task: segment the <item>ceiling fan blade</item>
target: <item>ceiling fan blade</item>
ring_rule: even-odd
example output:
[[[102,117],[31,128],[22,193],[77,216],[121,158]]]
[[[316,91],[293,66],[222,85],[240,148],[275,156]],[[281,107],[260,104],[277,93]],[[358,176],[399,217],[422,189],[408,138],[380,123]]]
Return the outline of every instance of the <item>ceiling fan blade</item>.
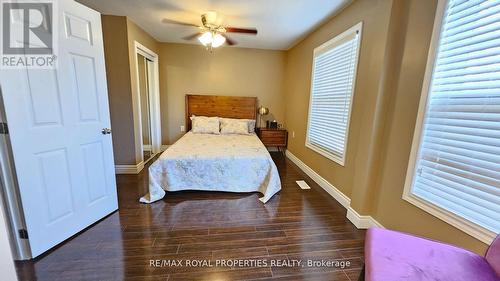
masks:
[[[226,35],[225,34],[221,34],[224,38],[225,36],[226,42],[226,44],[230,46],[238,44],[237,43],[237,42],[233,40]]]
[[[198,27],[199,28],[200,26],[194,24],[182,22],[178,21],[165,18],[162,21],[162,23],[167,24],[174,24],[186,26]]]
[[[188,40],[192,40],[200,36],[201,35],[203,34],[200,32],[196,32],[198,33],[195,33],[191,35],[184,37],[181,39]]]
[[[254,34],[256,35],[258,33],[256,28],[245,28],[229,27],[225,27],[226,32],[239,33]]]

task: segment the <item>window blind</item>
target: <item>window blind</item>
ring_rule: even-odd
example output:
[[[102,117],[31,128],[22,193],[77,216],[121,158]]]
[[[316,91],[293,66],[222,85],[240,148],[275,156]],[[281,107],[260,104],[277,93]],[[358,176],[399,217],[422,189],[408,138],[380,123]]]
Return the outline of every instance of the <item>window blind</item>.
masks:
[[[413,194],[496,233],[500,232],[500,0],[477,1],[450,0],[445,12],[428,97],[412,189]]]
[[[313,66],[310,107],[306,146],[338,162],[343,165],[344,163],[347,134],[356,68],[359,44],[359,27],[347,31],[321,46],[316,49],[314,53]]]

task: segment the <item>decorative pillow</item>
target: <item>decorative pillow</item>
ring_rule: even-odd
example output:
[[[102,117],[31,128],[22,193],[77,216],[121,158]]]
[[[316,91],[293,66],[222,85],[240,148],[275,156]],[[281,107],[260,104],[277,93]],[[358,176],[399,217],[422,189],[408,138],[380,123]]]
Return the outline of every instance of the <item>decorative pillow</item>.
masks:
[[[246,122],[248,127],[248,130],[247,135],[248,133],[252,134],[255,133],[255,127],[256,121],[252,119],[242,119],[224,118],[220,118],[221,125],[221,129],[231,122],[242,122],[240,121]]]
[[[211,117],[197,116],[193,116],[191,117],[190,117],[192,125],[192,132],[195,133],[216,134],[220,134],[220,121],[218,117]]]
[[[249,133],[253,134],[254,132],[255,134],[256,120],[254,119],[245,119],[248,123]]]
[[[232,120],[228,122],[222,122],[221,125],[221,134],[237,134],[248,135],[249,133],[248,122],[243,120]]]

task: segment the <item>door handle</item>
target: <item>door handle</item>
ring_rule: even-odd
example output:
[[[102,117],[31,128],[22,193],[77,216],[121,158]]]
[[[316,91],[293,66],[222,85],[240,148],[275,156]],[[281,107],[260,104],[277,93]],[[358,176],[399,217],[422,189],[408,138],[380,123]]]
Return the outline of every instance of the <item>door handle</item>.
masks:
[[[110,134],[112,133],[110,132],[112,132],[110,128],[103,128],[101,132],[102,132],[103,135]]]

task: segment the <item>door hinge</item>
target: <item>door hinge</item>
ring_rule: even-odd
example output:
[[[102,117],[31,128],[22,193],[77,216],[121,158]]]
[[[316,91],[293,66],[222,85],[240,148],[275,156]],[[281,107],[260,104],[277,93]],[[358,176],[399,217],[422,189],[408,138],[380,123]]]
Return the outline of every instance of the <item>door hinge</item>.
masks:
[[[26,229],[20,229],[18,230],[19,236],[22,239],[28,239],[28,233]]]
[[[8,134],[9,132],[7,123],[3,122],[0,122],[0,134]]]

